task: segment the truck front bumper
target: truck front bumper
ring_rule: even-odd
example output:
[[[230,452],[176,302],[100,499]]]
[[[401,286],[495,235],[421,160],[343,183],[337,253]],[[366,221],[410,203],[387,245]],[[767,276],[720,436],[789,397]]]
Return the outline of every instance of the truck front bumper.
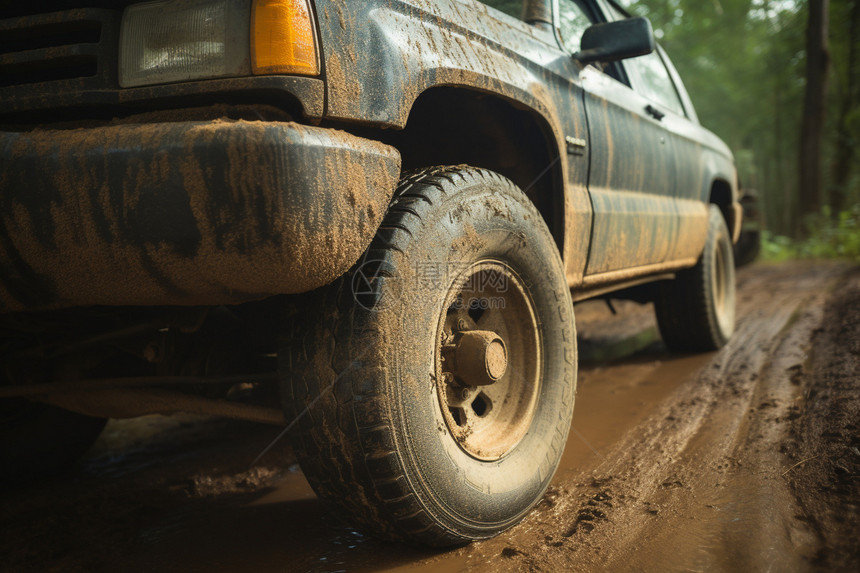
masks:
[[[366,249],[380,223],[399,178],[400,157],[395,148],[338,131],[279,122],[216,121],[108,126],[88,129],[0,132],[0,312],[96,305],[202,305],[239,303],[273,295],[304,292],[327,284],[348,270]]]

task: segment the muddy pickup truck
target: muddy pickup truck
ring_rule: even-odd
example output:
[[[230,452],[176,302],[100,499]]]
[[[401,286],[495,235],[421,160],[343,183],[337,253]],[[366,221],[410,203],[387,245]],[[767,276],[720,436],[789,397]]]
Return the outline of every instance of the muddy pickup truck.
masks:
[[[288,436],[315,492],[363,530],[388,538],[444,546],[490,537],[517,523],[541,499],[560,460],[573,414],[577,365],[574,302],[599,296],[654,302],[663,339],[673,351],[707,351],[723,346],[734,330],[733,242],[742,226],[733,159],[725,144],[701,126],[680,78],[643,18],[632,18],[610,0],[163,0],[159,1],[51,0],[0,3],[0,480],[16,483],[66,465],[90,447],[108,418],[188,412],[275,424]]]

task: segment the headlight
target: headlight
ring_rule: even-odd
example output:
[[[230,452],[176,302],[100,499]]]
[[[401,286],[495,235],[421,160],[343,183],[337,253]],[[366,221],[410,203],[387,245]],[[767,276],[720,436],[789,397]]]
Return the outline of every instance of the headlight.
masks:
[[[319,62],[311,11],[306,0],[164,0],[130,5],[124,12],[121,28],[119,58],[119,81],[122,88],[203,79],[259,74],[290,74],[319,75]]]

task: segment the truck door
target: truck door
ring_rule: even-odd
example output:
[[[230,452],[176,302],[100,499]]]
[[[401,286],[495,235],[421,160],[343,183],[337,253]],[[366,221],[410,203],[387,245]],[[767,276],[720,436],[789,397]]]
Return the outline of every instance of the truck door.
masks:
[[[708,196],[705,190],[705,155],[701,136],[702,130],[680,78],[662,48],[658,46],[657,52],[641,58],[637,58],[624,63],[633,84],[645,86],[640,92],[663,108],[665,115],[660,121],[666,132],[666,146],[674,158],[674,169],[671,180],[674,190],[675,208],[678,214],[678,226],[675,237],[670,239],[672,246],[666,260],[673,262],[696,259],[703,249],[707,233],[708,210],[707,206]]]
[[[586,112],[588,117],[591,152],[590,176],[588,186],[593,208],[593,226],[586,275],[615,271],[663,262],[668,255],[671,231],[677,224],[674,207],[672,177],[674,157],[667,147],[666,135],[656,119],[648,114],[651,103],[625,85],[591,66],[582,71]]]
[[[586,276],[676,261],[686,250],[676,248],[685,228],[706,212],[700,200],[685,196],[701,191],[699,153],[696,144],[682,135],[685,110],[659,52],[610,65],[605,73],[594,66],[587,66],[582,71],[585,107],[589,123],[591,158],[588,188],[593,208],[593,228]],[[610,8],[611,18],[624,17]],[[702,245],[690,245],[692,251]]]

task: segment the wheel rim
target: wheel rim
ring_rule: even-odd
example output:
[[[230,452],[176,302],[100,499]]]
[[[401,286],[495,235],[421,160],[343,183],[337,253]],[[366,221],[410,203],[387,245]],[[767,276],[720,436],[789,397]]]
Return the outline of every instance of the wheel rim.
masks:
[[[518,275],[507,264],[494,260],[483,260],[471,266],[458,276],[449,289],[440,319],[436,341],[436,366],[438,403],[450,435],[463,451],[474,458],[485,461],[498,460],[512,450],[527,432],[534,417],[540,388],[541,352],[540,336],[533,302]]]
[[[733,262],[731,249],[724,240],[718,240],[715,256],[713,273],[711,278],[714,297],[715,310],[720,329],[723,333],[731,333],[734,325],[734,285]]]

